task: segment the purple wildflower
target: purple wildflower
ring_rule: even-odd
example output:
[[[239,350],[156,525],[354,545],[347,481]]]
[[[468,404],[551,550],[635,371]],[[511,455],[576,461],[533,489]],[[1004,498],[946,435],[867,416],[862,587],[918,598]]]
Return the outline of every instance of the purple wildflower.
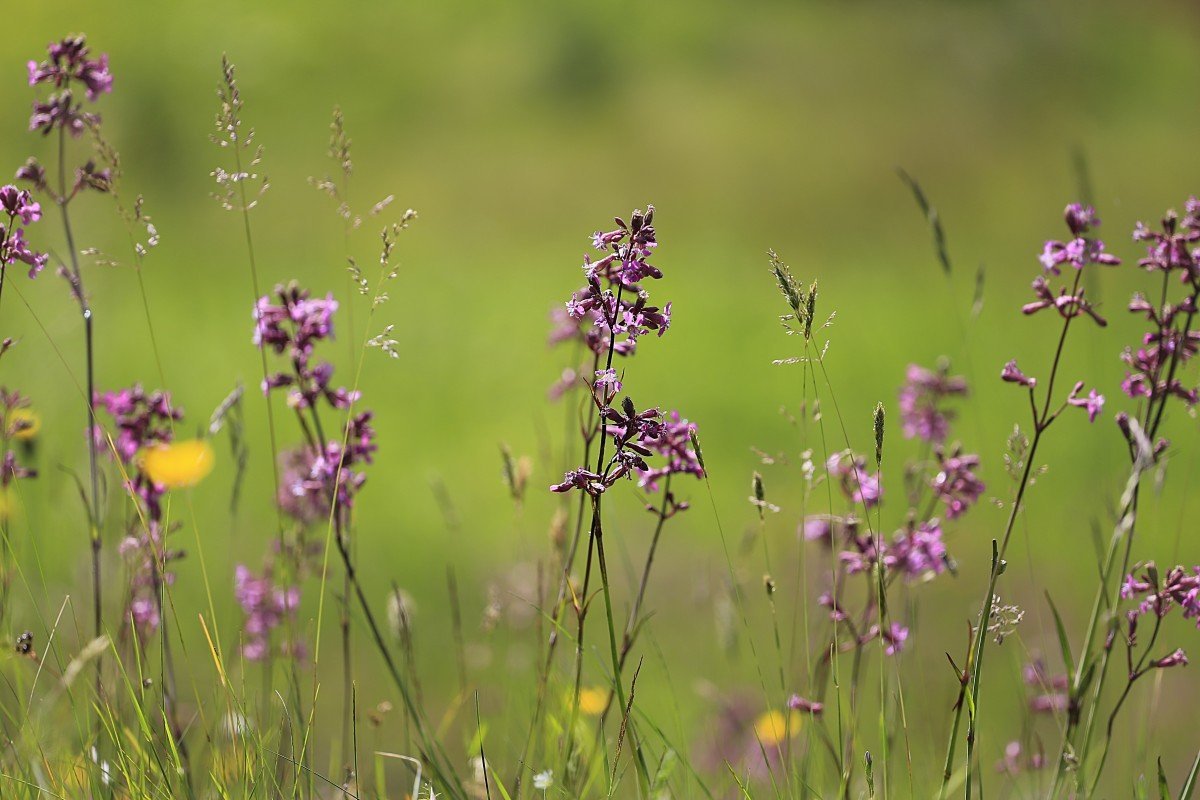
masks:
[[[117,455],[126,463],[130,463],[140,450],[152,444],[169,442],[172,437],[172,422],[182,419],[182,411],[172,407],[169,393],[159,391],[147,394],[139,383],[129,388],[103,394],[97,393],[93,400],[95,407],[106,411],[113,417],[117,430],[115,445]],[[98,430],[94,433],[99,444],[107,446],[102,432]]]
[[[0,186],[0,212],[8,217],[6,222],[0,222],[0,271],[7,270],[8,266],[19,261],[29,266],[29,277],[33,278],[43,269],[47,261],[47,256],[31,249],[25,237],[26,231],[25,227],[41,219],[41,205],[34,201],[30,192],[11,185]]]
[[[1031,284],[1037,299],[1023,306],[1022,312],[1028,316],[1046,308],[1053,308],[1066,320],[1086,313],[1101,327],[1107,326],[1107,321],[1097,313],[1091,304],[1086,300],[1082,289],[1078,289],[1076,294],[1068,294],[1068,289],[1062,288],[1055,294],[1044,277],[1038,275]]]
[[[880,503],[883,491],[879,475],[869,473],[866,468],[866,459],[847,450],[830,456],[826,465],[827,471],[831,478],[837,481],[844,495],[854,504],[861,504],[867,509]]]
[[[1185,666],[1189,663],[1185,651],[1179,648],[1166,656],[1155,660],[1151,662],[1153,667],[1158,668],[1168,668],[1176,666]]]
[[[1185,215],[1181,221],[1175,210],[1168,210],[1162,219],[1160,232],[1151,230],[1142,222],[1138,222],[1133,233],[1133,240],[1147,242],[1147,256],[1139,261],[1139,265],[1148,271],[1181,272],[1182,281],[1194,281],[1200,278],[1200,267],[1193,246],[1200,238],[1200,203],[1194,195],[1185,202]]]
[[[899,404],[903,433],[906,438],[917,438],[936,443],[944,442],[948,434],[951,414],[940,405],[945,398],[966,396],[967,392],[967,381],[960,376],[949,376],[945,367],[940,367],[937,372],[910,363],[907,370],[906,381],[899,393]]]
[[[698,455],[691,445],[697,429],[696,425],[683,418],[677,410],[673,410],[663,418],[662,423],[642,439],[642,444],[666,460],[664,465],[638,472],[639,487],[654,491],[658,490],[658,481],[672,474],[688,474],[698,478],[704,478],[704,468],[700,465]]]
[[[823,713],[824,707],[822,703],[805,698],[797,694],[792,694],[788,701],[788,707],[792,710],[805,712],[815,716],[819,716]]]
[[[1023,373],[1017,365],[1016,359],[1007,362],[1001,373],[1001,379],[1006,382],[1015,383],[1033,389],[1036,385],[1036,379],[1028,376]]]
[[[1073,406],[1085,408],[1088,415],[1089,422],[1094,422],[1102,409],[1105,401],[1105,396],[1098,394],[1093,388],[1086,397],[1080,397],[1079,394],[1083,387],[1083,382],[1078,382],[1068,398],[1067,403]]]
[[[54,88],[45,100],[34,101],[34,112],[30,121],[30,130],[39,130],[46,134],[60,127],[77,137],[86,127],[97,123],[99,118],[94,114],[83,111],[81,103],[76,101],[72,85],[81,84],[88,101],[95,102],[102,94],[111,92],[113,79],[109,67],[107,54],[92,59],[84,36],[74,36],[49,44],[47,58],[40,62],[28,61],[29,85],[44,84]]]
[[[238,564],[235,574],[235,597],[245,616],[243,627],[244,639],[242,649],[243,656],[250,661],[261,661],[270,653],[270,637],[272,632],[290,618],[294,618],[300,602],[300,591],[298,587],[274,584],[268,569],[261,577],[255,576],[246,566]],[[281,648],[281,656],[297,655],[300,651],[286,642]]]
[[[1066,242],[1054,240],[1047,241],[1039,259],[1047,272],[1056,275],[1060,274],[1060,265],[1068,263],[1078,270],[1090,264],[1115,265],[1120,263],[1118,258],[1105,252],[1103,241],[1083,236],[1094,227],[1098,226],[1100,222],[1091,206],[1083,206],[1079,204],[1070,204],[1065,211],[1065,219],[1074,238]]]
[[[979,466],[980,460],[977,455],[965,454],[958,448],[948,454],[939,448],[937,453],[940,469],[930,482],[935,493],[947,507],[946,514],[947,519],[955,519],[963,514],[978,501],[986,487],[984,483],[978,479],[974,471]]]

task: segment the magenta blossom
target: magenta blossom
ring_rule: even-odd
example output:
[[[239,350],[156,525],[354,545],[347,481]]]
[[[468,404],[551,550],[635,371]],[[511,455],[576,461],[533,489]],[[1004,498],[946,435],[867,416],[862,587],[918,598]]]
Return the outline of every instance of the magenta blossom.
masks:
[[[1081,269],[1089,264],[1108,265],[1116,265],[1120,263],[1119,259],[1105,251],[1104,243],[1097,239],[1088,238],[1084,235],[1100,223],[1092,207],[1072,204],[1065,209],[1065,219],[1074,238],[1066,242],[1054,240],[1047,241],[1039,258],[1046,272],[1056,275],[1060,274],[1060,265],[1069,264],[1076,269]]]
[[[930,442],[941,443],[947,438],[951,413],[943,408],[943,401],[951,397],[961,397],[967,394],[967,381],[960,376],[949,376],[944,366],[936,372],[911,363],[907,369],[906,380],[899,393],[899,406],[904,436],[909,439],[916,437]]]
[[[947,507],[946,518],[953,519],[959,517],[978,501],[986,487],[973,471],[979,467],[980,460],[977,455],[961,453],[957,448],[948,455],[939,448],[937,455],[940,467],[939,471],[930,482],[935,493]]]
[[[1016,359],[1008,361],[1001,373],[1001,379],[1006,382],[1015,383],[1033,389],[1036,385],[1036,379],[1028,376],[1023,373],[1017,365]]]
[[[1083,387],[1083,382],[1078,382],[1067,400],[1068,404],[1086,409],[1089,421],[1093,423],[1105,404],[1105,396],[1098,394],[1093,388],[1086,397],[1080,397],[1079,394]]]
[[[249,661],[261,661],[270,654],[270,634],[286,621],[295,617],[300,601],[299,587],[278,585],[272,581],[269,571],[264,572],[262,577],[255,576],[246,566],[238,564],[235,574],[235,597],[244,614],[242,655]],[[280,649],[283,656],[295,655],[300,651],[286,642]]]

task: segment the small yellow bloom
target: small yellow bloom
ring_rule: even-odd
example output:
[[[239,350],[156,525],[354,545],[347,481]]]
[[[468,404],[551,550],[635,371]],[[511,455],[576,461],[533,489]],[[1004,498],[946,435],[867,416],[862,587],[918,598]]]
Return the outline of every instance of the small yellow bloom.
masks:
[[[773,710],[762,714],[755,720],[754,729],[756,738],[764,746],[779,746],[788,735],[793,736],[798,735],[801,725],[801,716],[793,711],[787,718],[781,711]]]
[[[34,438],[41,429],[41,417],[31,409],[23,407],[19,407],[12,410],[5,421],[10,436],[17,440],[29,440]]]
[[[579,697],[579,708],[581,713],[587,716],[599,716],[604,710],[608,702],[608,693],[605,689],[594,687],[586,687],[581,689]]]
[[[152,481],[169,489],[191,487],[207,476],[213,467],[214,455],[211,445],[205,440],[194,439],[178,441],[169,444],[157,445],[142,452],[140,464],[141,468]]]

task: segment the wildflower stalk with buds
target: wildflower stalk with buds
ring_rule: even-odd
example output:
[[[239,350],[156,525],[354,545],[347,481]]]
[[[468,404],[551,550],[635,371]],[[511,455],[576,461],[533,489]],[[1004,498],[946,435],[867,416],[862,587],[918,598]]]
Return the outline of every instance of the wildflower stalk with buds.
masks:
[[[1018,480],[1005,527],[998,543],[994,539],[992,560],[979,622],[967,660],[966,675],[969,682],[968,698],[956,708],[941,791],[943,798],[947,790],[955,745],[953,734],[957,729],[964,706],[969,709],[967,725],[965,797],[972,797],[982,672],[984,655],[996,599],[996,583],[1006,567],[1005,555],[1032,475],[1038,448],[1046,432],[1067,406],[1083,406],[1092,421],[1105,400],[1093,391],[1089,398],[1079,398],[1082,381],[1056,407],[1054,390],[1068,335],[1075,318],[1085,314],[1102,327],[1106,324],[1085,297],[1081,282],[1084,269],[1097,265],[1116,265],[1120,260],[1105,251],[1103,241],[1086,236],[1099,222],[1092,208],[1072,204],[1065,211],[1066,224],[1074,238],[1067,242],[1048,241],[1040,258],[1046,274],[1058,276],[1064,263],[1074,269],[1071,287],[1055,294],[1045,277],[1039,275],[1032,284],[1037,300],[1024,306],[1023,313],[1029,315],[1053,308],[1061,319],[1061,327],[1045,384],[1044,398],[1039,407],[1035,391],[1038,381],[1021,372],[1014,361],[1005,366],[1001,380],[1023,386],[1028,391],[1033,435],[1026,453],[1024,467]]]
[[[100,126],[100,116],[87,110],[75,93],[81,89],[90,103],[112,90],[112,76],[109,71],[107,54],[92,59],[84,36],[73,36],[49,45],[46,60],[29,61],[29,86],[48,85],[53,89],[46,99],[34,101],[29,130],[56,137],[57,165],[57,188],[52,190],[45,170],[37,160],[31,158],[16,175],[50,198],[59,209],[66,245],[68,264],[60,264],[59,274],[67,280],[84,323],[87,431],[93,431],[96,419],[92,399],[95,392],[95,359],[94,314],[86,295],[69,205],[85,189],[103,188],[102,176],[97,176],[91,162],[76,170],[74,183],[68,187],[67,137],[78,138],[84,131]],[[89,493],[88,499],[89,535],[92,551],[93,619],[95,636],[100,636],[102,631],[102,602],[100,493],[96,441],[88,435]]]
[[[1127,445],[1131,464],[1130,479],[1122,498],[1117,527],[1109,543],[1071,687],[1071,700],[1080,709],[1068,719],[1055,780],[1057,787],[1064,779],[1067,753],[1082,761],[1087,757],[1099,712],[1099,704],[1113,647],[1096,645],[1106,609],[1117,609],[1124,587],[1113,577],[1129,574],[1143,472],[1159,460],[1169,443],[1159,435],[1167,406],[1179,402],[1190,412],[1200,400],[1200,390],[1183,384],[1180,371],[1200,349],[1200,331],[1193,329],[1200,300],[1200,260],[1192,248],[1200,238],[1200,201],[1193,197],[1186,202],[1183,216],[1168,210],[1157,231],[1139,222],[1133,233],[1134,240],[1146,242],[1146,254],[1137,265],[1148,273],[1160,276],[1159,301],[1156,305],[1140,293],[1135,294],[1128,305],[1129,312],[1146,318],[1148,328],[1137,348],[1126,348],[1121,357],[1128,369],[1121,387],[1124,393],[1138,404],[1134,414],[1120,412],[1115,419]],[[1113,710],[1094,779],[1099,782],[1111,740],[1111,723],[1123,704],[1124,696]],[[1173,299],[1170,284],[1174,278],[1184,287],[1182,294]],[[1119,553],[1122,559],[1119,571],[1116,562]],[[1083,693],[1091,689],[1086,702]]]
[[[597,566],[604,605],[615,700],[627,714],[622,723],[622,738],[629,737],[642,790],[649,788],[650,777],[636,727],[629,717],[622,671],[636,634],[648,577],[664,522],[685,507],[670,493],[670,476],[681,473],[703,475],[693,447],[695,427],[675,413],[666,417],[656,408],[639,410],[627,394],[617,402],[624,389],[622,374],[613,367],[615,356],[633,354],[641,337],[655,331],[660,337],[670,326],[671,305],[651,306],[642,282],[663,277],[661,272],[647,261],[657,245],[653,206],[634,212],[628,223],[618,218],[616,230],[595,233],[592,245],[605,256],[584,262],[587,284],[567,302],[565,326],[588,346],[595,358],[594,379],[588,383],[595,427],[583,431],[586,458],[591,438],[599,438],[595,462],[567,472],[562,482],[550,488],[556,492],[579,491],[590,500],[590,521],[582,587],[573,604],[576,616],[576,646],[571,710],[563,755],[564,777],[574,750],[575,728],[579,717],[585,625],[589,606],[593,559]],[[665,495],[658,513],[658,522],[632,614],[619,643],[604,538],[603,497],[621,479],[636,478],[643,489],[655,491],[662,480]],[[570,557],[564,561],[563,581],[569,581]],[[661,456],[666,466],[652,466],[648,459]]]

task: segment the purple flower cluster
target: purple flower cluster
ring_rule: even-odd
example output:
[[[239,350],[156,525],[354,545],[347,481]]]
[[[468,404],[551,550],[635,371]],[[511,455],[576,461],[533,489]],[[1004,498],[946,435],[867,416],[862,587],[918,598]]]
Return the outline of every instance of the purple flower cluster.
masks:
[[[1169,210],[1163,217],[1160,231],[1150,230],[1142,221],[1136,224],[1133,234],[1133,240],[1146,242],[1147,255],[1139,261],[1139,266],[1151,272],[1180,273],[1180,282],[1193,283],[1200,278],[1200,262],[1193,247],[1200,239],[1200,200],[1191,196],[1185,203],[1185,211],[1182,221],[1174,210]]]
[[[327,441],[321,451],[315,451],[310,447],[302,447],[287,451],[280,456],[283,466],[277,500],[281,509],[289,516],[304,525],[328,519],[332,499],[336,496],[337,506],[347,509],[351,507],[358,492],[367,480],[360,466],[372,463],[372,455],[377,448],[374,429],[371,425],[372,412],[366,411],[356,415],[349,420],[349,435],[345,449],[339,440]]]
[[[287,389],[287,405],[297,411],[308,443],[281,455],[282,475],[277,497],[281,510],[304,525],[328,518],[332,504],[347,512],[367,479],[361,468],[371,462],[376,448],[372,411],[359,412],[346,422],[344,447],[339,427],[334,438],[326,438],[319,418],[322,405],[340,412],[348,409],[361,397],[358,392],[330,386],[334,367],[328,362],[313,359],[317,345],[334,337],[333,315],[339,306],[331,294],[318,299],[294,283],[275,287],[276,302],[262,296],[255,305],[253,343],[286,358],[291,370],[269,374],[262,385],[265,394],[274,389]]]
[[[1126,348],[1120,356],[1128,369],[1120,388],[1131,398],[1145,401],[1150,409],[1158,408],[1170,397],[1176,397],[1191,409],[1200,401],[1200,391],[1194,386],[1185,385],[1179,371],[1200,349],[1200,331],[1193,328],[1200,300],[1200,251],[1191,248],[1200,238],[1200,202],[1193,196],[1185,203],[1185,214],[1181,220],[1173,210],[1164,215],[1160,231],[1152,231],[1139,221],[1133,234],[1134,240],[1146,242],[1147,254],[1138,264],[1148,271],[1162,273],[1161,305],[1154,305],[1142,294],[1135,294],[1128,306],[1130,312],[1144,317],[1149,324],[1137,347]],[[1167,284],[1171,273],[1177,273],[1186,288],[1184,294],[1176,299],[1168,297]]]
[[[1006,745],[1003,758],[996,765],[997,772],[1014,777],[1024,772],[1043,769],[1046,765],[1046,757],[1044,752],[1040,747],[1035,751],[1027,753],[1021,742],[1014,740]]]
[[[625,397],[619,409],[605,403],[605,398],[611,403],[611,398],[603,388],[596,391],[596,400],[605,433],[615,445],[615,450],[600,474],[584,467],[567,472],[561,482],[550,487],[551,491],[561,493],[577,489],[594,496],[601,494],[623,478],[637,478],[640,488],[656,492],[660,480],[675,474],[689,474],[702,479],[704,472],[693,445],[697,425],[682,418],[677,410],[665,416],[657,407],[638,412],[629,396]],[[665,463],[652,467],[646,459],[658,456],[665,459]]]
[[[87,100],[91,102],[98,100],[101,94],[111,92],[113,79],[108,67],[108,55],[102,54],[97,58],[92,58],[84,36],[72,36],[49,45],[46,59],[40,62],[32,60],[28,62],[28,77],[30,86],[45,84],[52,87],[51,93],[42,100],[35,100],[29,128],[47,134],[56,129],[62,129],[77,137],[89,126],[98,122],[98,115],[83,110],[82,102],[77,101],[72,84],[82,85]]]
[[[174,574],[166,568],[169,563],[182,557],[183,552],[166,549],[164,539],[170,531],[164,520],[161,500],[167,489],[155,483],[141,468],[137,455],[148,447],[169,443],[173,438],[173,424],[182,419],[182,410],[172,406],[169,393],[159,391],[148,393],[139,384],[116,392],[97,393],[92,401],[96,409],[106,411],[112,418],[116,430],[113,439],[115,454],[127,468],[126,490],[140,502],[142,510],[118,549],[130,566],[130,593],[127,613],[136,631],[143,639],[155,631],[160,623],[159,588],[174,583]],[[92,432],[98,449],[108,450],[108,437],[98,425]]]
[[[1119,259],[1105,251],[1105,244],[1100,240],[1087,237],[1092,228],[1099,226],[1100,222],[1093,207],[1079,204],[1072,204],[1067,206],[1064,213],[1066,223],[1073,237],[1070,241],[1051,240],[1046,242],[1042,254],[1039,258],[1046,272],[1055,275],[1060,275],[1060,265],[1068,264],[1079,270],[1090,264],[1114,266],[1120,263]]]
[[[19,189],[11,184],[0,187],[0,211],[7,216],[7,222],[0,222],[0,271],[6,271],[9,265],[19,261],[29,266],[29,277],[34,278],[44,267],[48,257],[31,249],[26,238],[26,227],[41,219],[41,207],[33,198],[29,191]]]
[[[1070,698],[1069,694],[1070,678],[1065,674],[1050,675],[1047,671],[1044,662],[1038,658],[1022,666],[1022,679],[1030,691],[1029,706],[1031,711],[1041,714],[1059,714],[1067,712],[1070,707]]]
[[[1138,617],[1149,614],[1162,619],[1175,607],[1179,608],[1184,618],[1196,620],[1197,627],[1200,627],[1200,566],[1189,569],[1178,565],[1167,573],[1165,577],[1160,576],[1155,565],[1151,562],[1145,566],[1140,577],[1132,573],[1126,576],[1120,591],[1122,599],[1139,601],[1136,608],[1127,613],[1131,623]]]
[[[936,372],[911,363],[907,368],[906,379],[899,392],[899,406],[904,436],[909,439],[916,438],[935,443],[944,442],[948,434],[950,421],[954,414],[942,406],[946,398],[966,396],[968,383],[960,376],[950,376],[946,365],[940,365]]]
[[[1116,266],[1120,263],[1119,259],[1105,251],[1103,241],[1085,236],[1100,223],[1092,207],[1070,204],[1065,211],[1066,223],[1074,238],[1066,242],[1054,240],[1047,241],[1039,258],[1047,274],[1057,276],[1061,274],[1060,265],[1069,264],[1077,270],[1071,288],[1061,287],[1056,293],[1044,276],[1037,276],[1032,285],[1036,300],[1023,306],[1023,314],[1032,314],[1051,307],[1066,320],[1086,313],[1100,326],[1108,324],[1093,308],[1079,284],[1079,272],[1088,265]]]
[[[113,419],[116,430],[114,442],[116,453],[125,464],[133,463],[138,452],[148,445],[171,442],[173,423],[182,419],[181,409],[172,407],[169,393],[158,391],[147,393],[139,383],[131,387],[113,392],[97,393],[93,400],[94,406],[107,412]],[[97,429],[94,433],[100,446],[106,448],[107,443],[102,430]]]
[[[808,517],[804,524],[804,535],[806,539],[832,545],[835,541],[841,549],[837,557],[847,574],[854,575],[869,572],[881,557],[888,573],[892,575],[901,574],[909,581],[923,580],[945,571],[949,561],[940,522],[936,518],[918,523],[909,522],[905,528],[895,533],[890,541],[883,541],[862,531],[858,520],[853,517],[816,517]]]
[[[331,388],[333,365],[324,361],[313,362],[312,357],[316,344],[333,336],[332,316],[339,306],[331,294],[324,298],[312,298],[309,292],[294,284],[276,286],[275,293],[278,303],[273,303],[268,295],[257,300],[254,311],[255,327],[253,339],[255,345],[286,356],[291,363],[291,371],[271,374],[263,382],[264,393],[276,388],[288,387],[288,405],[297,408],[311,408],[321,397],[337,410],[347,408],[358,399],[357,395],[343,388]]]
[[[656,492],[661,481],[675,474],[705,475],[695,445],[696,426],[674,411],[665,416],[657,407],[639,411],[627,394],[618,406],[615,400],[625,390],[621,374],[612,365],[613,356],[633,354],[639,337],[655,331],[660,337],[670,326],[671,303],[662,308],[650,305],[648,293],[638,285],[642,280],[662,278],[662,272],[647,261],[657,244],[652,205],[644,213],[635,209],[628,223],[617,217],[617,229],[593,234],[593,246],[606,254],[597,260],[585,257],[586,286],[574,293],[563,313],[556,314],[557,326],[551,336],[552,343],[579,339],[593,354],[595,379],[589,385],[600,434],[615,445],[607,462],[568,471],[561,482],[550,486],[551,491],[562,493],[577,489],[597,497],[621,479],[637,477],[640,488]],[[550,394],[560,396],[582,371],[568,370]],[[675,511],[686,508],[686,504],[670,503]],[[662,458],[665,463],[651,465],[650,458]]]
[[[645,280],[662,278],[662,272],[647,261],[657,246],[653,206],[648,206],[646,212],[634,211],[628,224],[621,218],[616,219],[617,228],[607,232],[597,231],[592,237],[593,246],[606,255],[595,260],[586,254],[583,266],[586,282],[563,307],[552,312],[553,328],[548,341],[553,345],[574,341],[582,343],[593,355],[597,367],[603,359],[611,362],[611,355],[629,356],[635,352],[639,338],[653,332],[661,337],[671,325],[671,302],[662,307],[650,304],[648,293],[639,285]],[[577,376],[585,371],[581,369],[567,375],[551,389],[551,398],[560,397],[570,386],[577,385]]]
[[[295,618],[300,601],[300,590],[298,586],[279,585],[273,581],[269,570],[265,570],[262,576],[255,576],[246,566],[239,564],[235,572],[235,597],[244,614],[242,656],[250,661],[260,661],[266,658],[270,651],[270,640],[272,632],[286,621]],[[305,648],[298,642],[286,641],[280,644],[280,655],[303,660]]]
[[[19,464],[17,453],[9,448],[13,441],[25,439],[31,431],[33,424],[25,411],[29,405],[29,401],[18,392],[0,387],[0,451],[3,455],[0,459],[0,490],[7,489],[15,480],[36,477],[36,470]],[[4,512],[0,510],[0,520]]]
[[[871,473],[867,470],[865,458],[848,450],[831,455],[826,464],[826,469],[830,478],[836,482],[843,494],[852,504],[870,508],[881,502],[883,491],[879,473]]]
[[[1046,273],[1056,276],[1061,274],[1060,265],[1069,264],[1076,269],[1070,286],[1060,286],[1056,292],[1044,275],[1038,275],[1031,284],[1036,298],[1021,308],[1027,316],[1046,309],[1054,309],[1065,322],[1085,314],[1102,328],[1108,324],[1085,296],[1081,283],[1081,270],[1092,265],[1114,266],[1121,264],[1120,259],[1106,251],[1102,241],[1085,236],[1100,223],[1092,206],[1070,204],[1065,211],[1066,223],[1074,238],[1066,242],[1054,240],[1046,242],[1040,258]],[[1059,411],[1050,412],[1048,401],[1044,412],[1038,412],[1033,393],[1039,380],[1020,370],[1015,359],[1006,363],[1000,374],[1000,380],[1025,387],[1029,392],[1036,425],[1043,428],[1058,415]],[[1078,382],[1066,400],[1065,405],[1083,408],[1093,423],[1103,407],[1106,398],[1092,389],[1087,396],[1080,396],[1084,383]]]
[[[981,461],[977,455],[962,453],[959,446],[949,453],[939,447],[936,452],[939,468],[931,483],[934,494],[946,505],[946,518],[953,519],[959,517],[978,501],[985,489],[985,484],[974,474]]]
[[[638,472],[639,486],[650,491],[656,491],[660,480],[674,474],[687,474],[699,478],[704,478],[704,471],[694,447],[697,426],[682,417],[678,411],[673,410],[664,417],[656,435],[645,438],[643,442],[652,452],[665,459],[665,464]]]
[[[869,471],[867,459],[849,449],[835,453],[826,460],[826,479],[836,486],[847,507],[845,512],[811,515],[804,518],[799,529],[803,538],[828,548],[832,555],[831,590],[823,592],[817,600],[834,624],[845,628],[848,635],[842,647],[853,648],[881,639],[885,654],[894,655],[902,650],[910,633],[901,623],[881,617],[877,602],[868,602],[858,613],[847,607],[840,596],[849,577],[862,576],[873,582],[877,568],[882,567],[883,588],[886,593],[898,578],[911,585],[932,579],[954,567],[946,546],[942,520],[932,514],[939,501],[946,507],[945,519],[956,519],[976,504],[985,487],[976,474],[980,462],[978,456],[963,453],[961,446],[946,447],[954,415],[944,407],[944,400],[965,396],[969,390],[964,378],[950,375],[944,363],[936,371],[910,364],[899,394],[904,435],[930,443],[936,459],[908,464],[908,512],[903,526],[889,537],[883,530],[864,529],[863,523],[884,500],[881,474]],[[876,411],[877,447],[882,442],[882,415]],[[871,583],[868,597],[874,597],[878,587]]]

